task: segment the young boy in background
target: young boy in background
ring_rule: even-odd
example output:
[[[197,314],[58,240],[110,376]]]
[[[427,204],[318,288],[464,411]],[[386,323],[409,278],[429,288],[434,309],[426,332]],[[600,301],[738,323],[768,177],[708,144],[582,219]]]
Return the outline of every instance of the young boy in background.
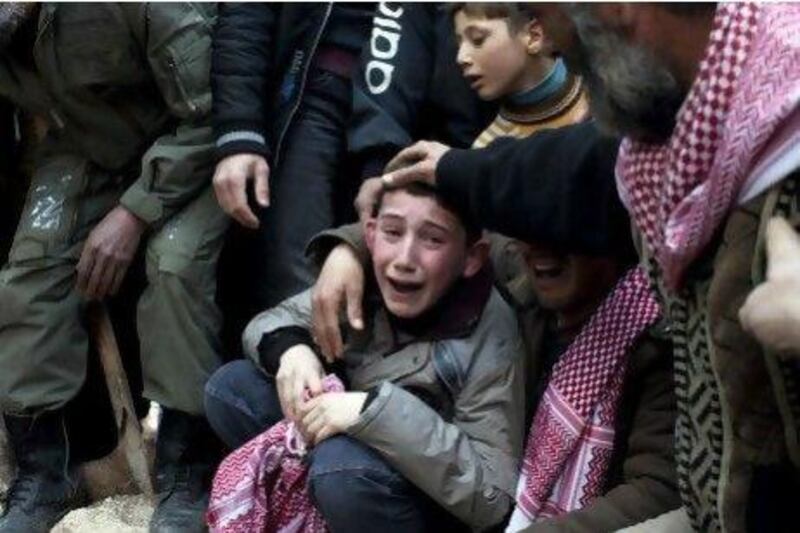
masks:
[[[524,409],[523,354],[514,313],[492,286],[491,270],[485,265],[489,250],[480,230],[440,200],[432,188],[418,184],[386,192],[365,231],[375,280],[367,292],[368,316],[364,330],[351,332],[343,362],[350,392],[319,394],[325,371],[310,333],[311,298],[309,290],[254,318],[244,334],[245,349],[255,362],[233,362],[216,373],[207,388],[207,413],[220,437],[236,448],[286,416],[294,420],[315,447],[310,457],[310,491],[331,532],[442,531],[464,526],[480,531],[499,525],[511,509],[521,451]],[[306,389],[314,398],[303,402]]]

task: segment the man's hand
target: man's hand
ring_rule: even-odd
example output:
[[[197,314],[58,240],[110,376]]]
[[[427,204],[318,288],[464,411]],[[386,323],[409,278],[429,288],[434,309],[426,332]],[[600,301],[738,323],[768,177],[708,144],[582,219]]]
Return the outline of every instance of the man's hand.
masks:
[[[785,219],[776,217],[769,221],[766,237],[767,265],[767,280],[752,291],[739,313],[740,320],[745,330],[753,334],[763,346],[780,354],[800,357],[800,238]]]
[[[370,218],[378,197],[383,187],[399,187],[415,181],[424,182],[432,185],[436,185],[436,169],[441,157],[451,148],[441,143],[429,141],[420,141],[398,153],[387,165],[383,175],[380,179],[372,178],[365,180],[360,189],[355,202],[356,209],[362,222]]]
[[[300,410],[301,420],[300,424],[302,432],[312,445],[316,445],[325,439],[337,434],[344,432],[357,421],[368,394],[364,392],[336,392],[322,394],[303,404]]]
[[[146,228],[146,224],[123,206],[118,206],[109,212],[99,224],[90,233],[84,245],[77,267],[77,287],[88,299],[101,300],[107,296],[116,293],[120,286],[138,248],[142,235]]]
[[[247,184],[250,179],[254,179],[255,196],[257,203],[263,207],[269,206],[269,167],[264,157],[256,154],[237,154],[225,158],[218,163],[213,179],[214,190],[219,204],[225,212],[247,228],[258,228],[259,220],[250,208],[247,198]]]
[[[276,382],[280,404],[285,417],[295,421],[299,419],[298,411],[303,402],[306,389],[308,389],[312,397],[318,395],[322,392],[322,381],[324,373],[321,363],[310,347],[303,345],[298,345],[289,349],[281,356],[279,369],[276,375]]]
[[[329,362],[341,357],[343,350],[343,345],[339,322],[339,312],[345,305],[349,324],[356,330],[363,329],[362,300],[364,288],[364,270],[355,253],[348,244],[339,244],[329,253],[312,291],[312,324],[313,336],[325,359]]]

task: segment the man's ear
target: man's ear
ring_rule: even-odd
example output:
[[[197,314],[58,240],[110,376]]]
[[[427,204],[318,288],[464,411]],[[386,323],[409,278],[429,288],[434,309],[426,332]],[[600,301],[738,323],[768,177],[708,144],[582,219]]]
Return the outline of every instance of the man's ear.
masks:
[[[488,259],[490,250],[490,244],[487,238],[484,236],[468,247],[463,273],[463,278],[470,278],[479,272]]]
[[[544,50],[547,44],[543,28],[538,19],[533,19],[527,22],[523,30],[526,48],[526,52],[530,55],[538,55]]]
[[[364,229],[364,233],[366,244],[371,254],[373,251],[377,228],[377,217],[371,217],[363,224]]]

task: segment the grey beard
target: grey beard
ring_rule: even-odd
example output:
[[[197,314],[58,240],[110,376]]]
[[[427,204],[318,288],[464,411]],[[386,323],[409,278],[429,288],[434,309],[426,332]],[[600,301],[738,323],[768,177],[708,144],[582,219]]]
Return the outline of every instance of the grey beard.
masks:
[[[649,50],[628,44],[621,36],[599,23],[589,11],[590,7],[573,4],[565,9],[576,28],[579,42],[574,49],[565,52],[565,60],[571,69],[582,76],[589,92],[591,110],[601,128],[615,135],[626,135],[640,141],[661,143],[668,139],[674,130],[676,116],[685,98],[685,94],[670,71]]]
[[[4,2],[0,4],[0,51],[1,53],[12,40],[20,26],[34,13],[38,5],[34,2]]]

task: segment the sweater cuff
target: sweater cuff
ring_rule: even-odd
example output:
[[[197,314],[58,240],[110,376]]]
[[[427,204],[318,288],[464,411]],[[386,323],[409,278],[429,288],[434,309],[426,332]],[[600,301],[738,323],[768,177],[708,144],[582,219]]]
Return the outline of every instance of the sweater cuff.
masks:
[[[269,334],[263,336],[261,341],[258,346],[258,354],[259,363],[264,370],[269,374],[276,375],[279,368],[282,355],[291,348],[298,345],[314,346],[312,338],[308,331],[301,327],[297,326],[290,326],[274,331]]]
[[[218,160],[234,155],[246,153],[258,154],[266,158],[270,158],[271,152],[267,143],[266,136],[263,132],[256,128],[241,127],[243,128],[233,128],[218,133],[215,145],[215,153]]]
[[[367,396],[364,403],[359,413],[363,413],[376,398],[378,396],[379,386],[375,386],[370,388],[366,392],[367,392]]]

